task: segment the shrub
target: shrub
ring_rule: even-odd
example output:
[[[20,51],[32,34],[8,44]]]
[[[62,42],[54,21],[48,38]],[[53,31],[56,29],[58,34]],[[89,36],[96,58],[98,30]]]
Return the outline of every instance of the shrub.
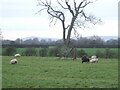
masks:
[[[60,55],[60,48],[54,47],[56,48],[50,48],[49,51],[48,55],[51,56],[56,56],[57,57],[59,53]]]
[[[16,48],[14,47],[6,47],[4,51],[3,50],[2,55],[9,56],[11,56],[15,54],[16,50]]]
[[[105,48],[104,57],[107,58],[118,58],[118,52],[116,51],[117,52],[110,50],[108,47],[106,50]]]
[[[113,51],[111,50],[110,54],[110,58],[118,58],[118,52]]]
[[[104,58],[104,51],[103,53],[99,50],[96,51],[96,56],[103,58]]]
[[[46,55],[47,57],[47,49],[45,48],[43,48],[39,50],[39,56],[45,57]]]
[[[37,56],[37,50],[34,48],[26,48],[24,52],[24,55],[27,56]]]
[[[78,57],[87,56],[87,53],[82,49],[77,51],[77,55]]]

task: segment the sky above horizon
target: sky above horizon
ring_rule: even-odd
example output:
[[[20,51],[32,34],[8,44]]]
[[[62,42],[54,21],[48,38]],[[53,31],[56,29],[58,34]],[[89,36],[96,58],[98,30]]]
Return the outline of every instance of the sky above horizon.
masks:
[[[0,28],[2,32],[3,39],[5,39],[14,40],[18,38],[22,38],[32,36],[40,37],[57,38],[62,38],[62,27],[60,22],[57,22],[56,25],[53,25],[49,26],[50,21],[47,13],[35,14],[36,12],[40,10],[40,7],[36,5],[38,4],[37,0],[0,0]],[[80,35],[83,36],[91,36],[95,35],[100,36],[118,36],[118,1],[120,0],[97,0],[97,1],[89,5],[86,9],[87,13],[93,14],[94,15],[99,18],[103,21],[103,24],[99,25],[96,25],[91,28],[87,28],[83,30],[81,29],[77,30]],[[54,5],[54,2],[57,0],[51,0],[53,3]],[[81,0],[77,0],[75,1],[79,1]],[[71,36],[74,37],[74,35]],[[69,15],[68,16],[69,18]]]

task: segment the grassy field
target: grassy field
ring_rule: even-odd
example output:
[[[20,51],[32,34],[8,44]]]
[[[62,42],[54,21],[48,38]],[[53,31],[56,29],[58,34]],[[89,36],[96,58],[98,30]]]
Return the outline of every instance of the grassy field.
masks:
[[[99,59],[99,63],[81,63],[81,59],[77,59],[76,61],[71,60],[67,60],[59,59],[55,57],[22,57],[18,58],[18,62],[16,65],[12,65],[9,63],[10,61],[13,57],[3,56],[2,65],[2,84],[3,88],[117,88],[118,86],[118,60],[116,59]]]

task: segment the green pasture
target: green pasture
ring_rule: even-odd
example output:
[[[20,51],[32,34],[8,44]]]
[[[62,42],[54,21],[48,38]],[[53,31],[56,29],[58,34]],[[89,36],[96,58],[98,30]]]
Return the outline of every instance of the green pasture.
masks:
[[[108,48],[77,48],[77,50],[81,50],[82,49],[90,56],[95,55],[97,51],[102,52],[106,52],[104,51]],[[118,52],[118,48],[110,48],[108,49],[114,52]]]
[[[71,59],[60,59],[56,57],[33,57],[35,56],[27,57],[23,56],[19,58],[16,59],[18,59],[18,63],[14,65],[12,65],[9,63],[12,58],[13,60],[13,56],[3,56],[2,59],[2,87],[5,88],[118,88],[118,60],[116,59],[104,59],[100,58],[98,63],[81,63],[81,59],[79,57],[78,59],[74,61]]]

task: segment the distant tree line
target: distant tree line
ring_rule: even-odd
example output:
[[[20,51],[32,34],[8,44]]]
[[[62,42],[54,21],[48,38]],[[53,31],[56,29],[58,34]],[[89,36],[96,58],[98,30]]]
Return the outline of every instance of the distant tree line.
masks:
[[[98,36],[93,36],[89,38],[83,37],[81,37],[77,39],[71,39],[70,43],[78,48],[116,48],[120,47],[119,42],[120,44],[120,38],[116,39],[111,39],[106,41],[102,39]],[[14,40],[16,41],[6,40],[2,40],[2,45],[3,49],[5,47],[11,46],[19,48],[32,47],[44,47],[42,48],[52,46],[57,46],[62,45],[63,41],[64,40],[60,39],[56,41],[54,41],[50,39],[46,40],[44,39],[40,40],[37,38],[30,39],[26,40],[24,40],[17,38],[19,39]]]
[[[23,56],[33,56],[48,57],[62,57],[60,56],[61,52],[62,48],[61,48],[57,46],[50,48],[39,48],[41,49],[33,48],[25,48],[24,50],[20,50],[18,53],[18,49],[14,47],[8,47],[4,48],[3,52],[2,53],[3,56],[14,56],[14,54],[19,53]],[[97,51],[96,50],[94,55],[98,56],[100,58],[118,58],[118,52],[116,50],[112,50],[109,48],[105,48],[104,51],[101,51],[99,48]],[[82,56],[86,56],[90,57],[90,54],[86,51],[82,49],[76,49],[75,53],[76,51],[76,56],[77,58],[81,58]],[[74,56],[74,51],[74,50],[70,52],[72,53],[69,53],[68,57],[73,58]]]

